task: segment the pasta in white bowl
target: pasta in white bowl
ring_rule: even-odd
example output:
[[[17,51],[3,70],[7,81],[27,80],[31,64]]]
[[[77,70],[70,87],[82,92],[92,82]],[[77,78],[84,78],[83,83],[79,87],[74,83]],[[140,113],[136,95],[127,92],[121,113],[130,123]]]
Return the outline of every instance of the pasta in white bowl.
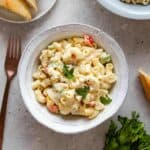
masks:
[[[146,5],[150,4],[150,0],[121,0],[121,1],[131,4],[139,4]]]
[[[79,24],[70,24],[56,27],[49,29],[35,37],[27,46],[21,59],[18,71],[19,83],[23,100],[28,110],[37,121],[43,125],[57,132],[68,134],[72,134],[86,131],[99,125],[116,113],[123,102],[127,92],[128,82],[128,69],[125,57],[122,50],[112,38],[99,29],[87,25]],[[90,38],[90,44],[88,42]]]
[[[140,20],[145,20],[150,19],[150,1],[148,0],[97,0],[101,5],[111,12],[120,16],[131,19]]]
[[[59,113],[62,115],[68,115],[70,114],[75,115],[79,115],[87,117],[91,119],[95,117],[105,108],[104,104],[107,104],[111,102],[111,99],[108,95],[113,85],[116,81],[116,75],[114,72],[114,66],[112,62],[111,57],[102,47],[98,47],[94,40],[91,36],[85,34],[84,37],[74,37],[66,39],[59,41],[52,42],[48,47],[41,52],[39,59],[41,60],[36,72],[33,75],[33,80],[32,87],[34,91],[36,99],[39,103],[47,105],[48,110],[53,113]]]

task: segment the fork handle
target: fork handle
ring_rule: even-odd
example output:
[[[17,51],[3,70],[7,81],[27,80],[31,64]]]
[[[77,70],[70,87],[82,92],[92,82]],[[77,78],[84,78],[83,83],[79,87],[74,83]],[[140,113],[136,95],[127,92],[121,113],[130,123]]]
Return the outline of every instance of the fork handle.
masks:
[[[8,96],[10,84],[10,80],[8,78],[7,80],[6,87],[5,88],[5,92],[3,98],[1,110],[0,117],[0,150],[2,150],[3,142],[3,138],[5,125],[5,121],[7,108]]]

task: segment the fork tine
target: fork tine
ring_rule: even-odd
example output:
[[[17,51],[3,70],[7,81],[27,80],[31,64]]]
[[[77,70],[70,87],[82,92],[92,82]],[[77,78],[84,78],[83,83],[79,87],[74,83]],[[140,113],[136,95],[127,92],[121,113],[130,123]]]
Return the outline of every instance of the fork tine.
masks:
[[[21,39],[18,35],[14,34],[16,35],[12,34],[10,34],[8,42],[7,55],[6,57],[9,58],[19,60],[21,55]]]
[[[16,35],[13,35],[13,50],[12,48],[13,58],[17,57],[16,56],[16,44],[17,46],[16,42],[17,43],[16,39]]]
[[[17,59],[19,59],[21,55],[21,40],[20,36],[17,36],[17,40],[16,43],[17,41],[16,46],[16,55]]]
[[[15,34],[14,37],[14,41],[13,54],[13,58],[18,59],[18,43],[19,39],[17,34]]]
[[[12,53],[13,43],[13,39],[12,34],[10,34],[8,42],[7,52],[6,56],[7,58],[11,58],[12,57]]]
[[[11,59],[15,61],[16,61],[16,63],[17,65],[19,61],[21,56],[21,37],[16,34],[10,34],[9,38],[8,43],[7,51],[6,60]]]

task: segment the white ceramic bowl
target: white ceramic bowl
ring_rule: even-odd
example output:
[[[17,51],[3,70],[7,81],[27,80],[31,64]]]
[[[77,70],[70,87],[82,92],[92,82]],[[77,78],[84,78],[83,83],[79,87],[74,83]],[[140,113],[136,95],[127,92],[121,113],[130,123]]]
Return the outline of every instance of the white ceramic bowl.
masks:
[[[0,20],[1,20],[12,23],[19,24],[30,23],[39,19],[48,13],[52,8],[56,2],[56,0],[47,0],[41,1],[43,0],[37,0],[38,6],[38,11],[35,15],[35,17],[33,17],[30,21],[22,20],[22,18],[17,15],[15,15],[15,14],[4,9],[0,8]]]
[[[116,42],[108,35],[99,29],[94,27],[81,24],[71,24],[67,25],[64,25],[52,28],[45,31],[41,33],[31,40],[31,41],[27,46],[22,56],[19,67],[18,72],[19,78],[19,82],[23,99],[26,106],[29,111],[36,120],[45,126],[57,132],[68,134],[72,134],[82,132],[90,129],[99,125],[109,118],[115,114],[120,107],[124,100],[127,92],[128,82],[128,69],[125,57],[122,50]],[[96,118],[92,120],[88,120],[84,118],[78,117],[74,118],[70,117],[62,117],[58,115],[54,115],[47,111],[46,107],[40,105],[36,100],[33,91],[31,87],[32,79],[32,74],[35,70],[37,66],[37,60],[41,50],[47,47],[47,45],[53,41],[63,39],[67,37],[74,36],[81,36],[85,33],[93,36],[94,40],[99,44],[103,46],[112,56],[113,62],[115,66],[115,70],[118,77],[118,80],[111,92],[112,99],[113,99],[112,103],[105,108],[105,110],[100,113]]]
[[[140,5],[133,5],[124,3],[119,0],[97,0],[101,5],[110,11],[118,15],[128,18],[132,19],[141,20],[150,19],[150,5],[146,6]]]

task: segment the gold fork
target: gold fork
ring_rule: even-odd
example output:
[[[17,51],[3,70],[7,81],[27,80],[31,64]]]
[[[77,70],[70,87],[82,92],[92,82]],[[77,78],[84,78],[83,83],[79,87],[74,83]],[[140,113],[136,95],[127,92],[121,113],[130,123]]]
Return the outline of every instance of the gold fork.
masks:
[[[21,54],[21,40],[19,36],[11,34],[9,38],[7,51],[5,63],[5,70],[7,78],[7,84],[6,82],[5,92],[3,98],[1,110],[0,117],[0,150],[2,150],[3,137],[4,133],[5,122],[7,107],[8,96],[9,90],[10,85],[11,81],[16,74],[17,73],[17,69]]]

